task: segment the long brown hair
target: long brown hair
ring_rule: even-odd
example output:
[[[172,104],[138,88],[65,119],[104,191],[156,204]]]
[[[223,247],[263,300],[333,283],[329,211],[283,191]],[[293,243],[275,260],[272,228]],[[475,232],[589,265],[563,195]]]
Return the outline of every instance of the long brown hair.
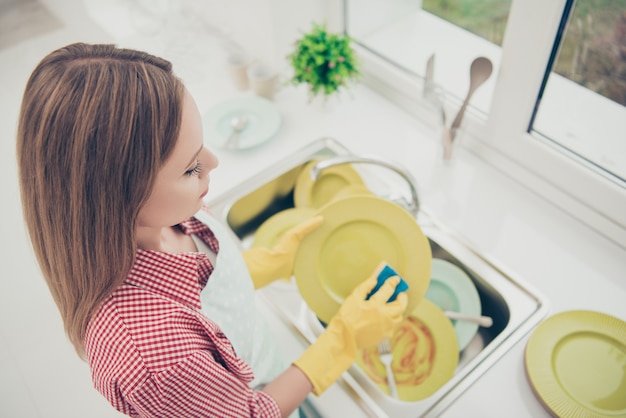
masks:
[[[170,62],[142,52],[117,48],[112,45],[91,45],[79,43],[66,46],[47,55],[36,67],[27,83],[20,112],[17,141],[17,154],[23,213],[38,262],[63,319],[66,333],[79,354],[83,355],[83,339],[90,316],[102,301],[121,284],[132,266],[136,250],[135,229],[138,211],[150,194],[156,174],[173,149],[180,127],[184,88],[180,80],[174,76]]]

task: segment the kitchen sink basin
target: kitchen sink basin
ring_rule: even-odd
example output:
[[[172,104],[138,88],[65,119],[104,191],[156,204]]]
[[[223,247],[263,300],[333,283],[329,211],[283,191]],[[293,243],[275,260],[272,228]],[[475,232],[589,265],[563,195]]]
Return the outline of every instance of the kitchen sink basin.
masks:
[[[402,169],[390,170],[388,164],[365,164],[353,164],[369,188],[378,196],[397,203],[411,212],[429,240],[433,257],[445,260],[458,266],[471,278],[479,293],[483,315],[493,317],[493,326],[480,329],[460,355],[459,362],[453,377],[428,398],[413,402],[398,401],[383,393],[355,364],[338,382],[346,387],[346,391],[368,416],[410,417],[437,416],[515,344],[547,315],[548,305],[544,297],[521,280],[504,271],[495,260],[487,259],[438,221],[436,215],[419,206],[410,175],[398,176]],[[265,171],[209,202],[212,212],[224,221],[245,248],[250,246],[256,229],[273,214],[294,207],[293,191],[298,175],[311,160],[351,157],[351,152],[334,139],[324,138],[313,142],[290,157],[278,162]],[[294,282],[279,281],[260,290],[261,296],[286,324],[307,344],[314,342],[320,331],[318,322],[301,297]]]

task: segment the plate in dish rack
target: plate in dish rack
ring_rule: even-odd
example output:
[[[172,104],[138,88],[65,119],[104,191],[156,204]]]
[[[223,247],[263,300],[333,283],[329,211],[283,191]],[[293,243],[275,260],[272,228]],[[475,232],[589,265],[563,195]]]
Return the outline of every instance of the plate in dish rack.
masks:
[[[615,317],[598,312],[578,310],[559,313],[542,322],[534,331],[529,339],[525,354],[525,364],[528,378],[537,395],[546,407],[557,416],[598,417],[626,417],[626,322]]]

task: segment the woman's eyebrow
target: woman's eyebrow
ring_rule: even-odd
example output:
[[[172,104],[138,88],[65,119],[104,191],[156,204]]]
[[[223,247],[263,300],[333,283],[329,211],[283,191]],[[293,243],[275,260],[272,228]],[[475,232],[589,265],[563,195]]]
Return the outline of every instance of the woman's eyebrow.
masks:
[[[197,158],[197,157],[202,150],[202,149],[204,145],[203,143],[198,150],[194,155],[187,165],[188,166],[190,166]]]

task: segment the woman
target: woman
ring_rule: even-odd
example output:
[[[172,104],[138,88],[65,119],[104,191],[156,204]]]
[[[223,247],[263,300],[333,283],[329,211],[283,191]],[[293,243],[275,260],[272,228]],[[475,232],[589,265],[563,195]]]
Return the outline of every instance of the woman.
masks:
[[[39,265],[62,315],[66,332],[79,354],[89,362],[95,387],[120,411],[131,416],[287,416],[297,409],[309,392],[320,394],[350,366],[358,350],[391,335],[406,307],[405,294],[386,304],[400,278],[391,278],[371,299],[364,300],[376,283],[375,272],[349,296],[322,336],[296,361],[277,372],[280,358],[253,308],[253,290],[291,272],[298,243],[323,220],[314,218],[290,230],[274,249],[251,250],[241,255],[220,225],[202,206],[209,184],[209,172],[217,166],[217,158],[203,145],[201,119],[193,98],[173,72],[169,62],[145,53],[106,45],[73,44],[48,54],[37,66],[26,85],[20,116],[17,144],[19,174],[24,216]],[[254,356],[261,348],[266,354]]]

